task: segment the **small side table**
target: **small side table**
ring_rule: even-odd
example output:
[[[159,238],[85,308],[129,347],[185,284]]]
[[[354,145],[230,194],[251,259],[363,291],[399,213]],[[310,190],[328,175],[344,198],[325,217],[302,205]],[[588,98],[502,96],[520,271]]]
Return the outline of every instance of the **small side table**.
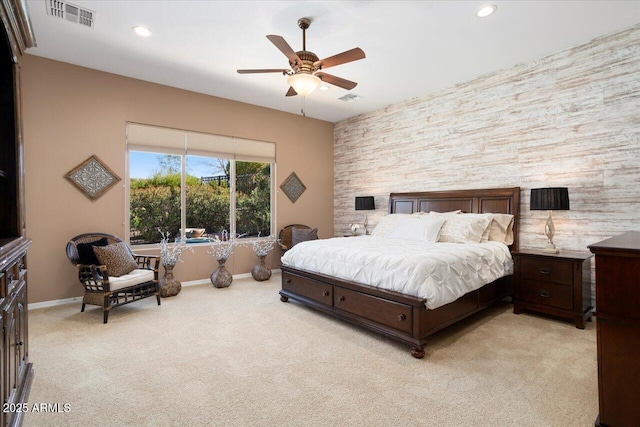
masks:
[[[542,313],[560,317],[573,319],[576,327],[584,330],[586,320],[591,320],[593,309],[591,298],[591,275],[590,258],[594,255],[588,252],[576,252],[562,251],[558,254],[548,253],[538,250],[524,250],[512,253],[514,260],[514,282],[513,313],[520,314],[522,310]]]

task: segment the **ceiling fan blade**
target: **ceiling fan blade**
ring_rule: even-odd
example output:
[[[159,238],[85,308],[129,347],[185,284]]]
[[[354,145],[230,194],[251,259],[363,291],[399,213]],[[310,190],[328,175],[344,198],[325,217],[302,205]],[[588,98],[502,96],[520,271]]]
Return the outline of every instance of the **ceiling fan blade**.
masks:
[[[355,48],[336,55],[320,60],[314,63],[315,66],[325,69],[334,66],[366,58],[363,50],[359,48]]]
[[[274,72],[282,73],[286,73],[290,71],[287,69],[240,69],[236,71],[240,74],[264,73],[276,73]]]
[[[296,96],[297,94],[298,93],[294,90],[293,86],[292,88],[291,86],[286,94],[287,97],[292,96]]]
[[[356,87],[358,83],[348,80],[332,75],[325,73],[319,72],[314,75],[319,77],[323,82],[331,84],[345,89],[350,90]]]
[[[300,59],[296,53],[285,40],[284,38],[278,35],[267,35],[266,37],[288,58],[291,63],[295,63],[296,62],[301,63]]]

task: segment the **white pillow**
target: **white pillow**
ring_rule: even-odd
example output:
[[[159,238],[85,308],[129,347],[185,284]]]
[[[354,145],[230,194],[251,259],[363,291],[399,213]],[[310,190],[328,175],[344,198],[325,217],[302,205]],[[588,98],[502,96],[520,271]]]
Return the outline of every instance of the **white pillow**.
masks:
[[[424,216],[413,216],[415,217],[403,218],[398,221],[395,228],[388,234],[387,238],[394,238],[418,241],[423,241],[433,243],[437,242],[442,227],[445,221],[445,218],[439,218]]]
[[[440,242],[467,243],[478,243],[482,242],[483,236],[487,237],[488,230],[492,220],[491,214],[461,214],[446,216],[446,220],[442,228],[439,239]]]
[[[393,231],[397,223],[401,218],[406,217],[410,217],[410,214],[389,214],[380,218],[377,224],[371,233],[372,236],[383,237],[387,237],[389,233]]]

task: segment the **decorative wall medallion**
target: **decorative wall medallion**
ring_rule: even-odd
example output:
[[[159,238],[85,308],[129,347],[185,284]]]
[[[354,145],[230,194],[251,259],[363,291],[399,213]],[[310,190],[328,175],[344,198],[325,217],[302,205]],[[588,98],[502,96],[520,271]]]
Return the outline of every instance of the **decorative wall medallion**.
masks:
[[[95,154],[67,173],[65,177],[70,181],[88,197],[92,200],[95,200],[101,196],[121,179],[96,156]]]
[[[289,176],[280,186],[283,191],[291,201],[293,204],[299,198],[306,189],[306,188],[294,172],[292,172]]]

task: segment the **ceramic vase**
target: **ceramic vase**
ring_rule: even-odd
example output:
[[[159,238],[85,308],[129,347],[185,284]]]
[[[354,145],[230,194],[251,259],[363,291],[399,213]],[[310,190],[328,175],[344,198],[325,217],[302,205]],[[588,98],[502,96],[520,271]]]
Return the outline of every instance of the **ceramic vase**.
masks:
[[[159,283],[160,287],[160,293],[161,297],[169,297],[177,295],[181,290],[181,283],[174,277],[173,272],[174,265],[163,265],[165,273]]]
[[[259,260],[258,264],[253,267],[251,271],[252,277],[257,281],[263,281],[268,280],[271,276],[272,272],[266,265],[265,261],[266,255],[258,255]]]
[[[231,274],[226,270],[225,265],[226,259],[218,259],[218,267],[213,273],[210,278],[212,283],[214,287],[219,288],[229,287],[231,285],[233,278]]]

